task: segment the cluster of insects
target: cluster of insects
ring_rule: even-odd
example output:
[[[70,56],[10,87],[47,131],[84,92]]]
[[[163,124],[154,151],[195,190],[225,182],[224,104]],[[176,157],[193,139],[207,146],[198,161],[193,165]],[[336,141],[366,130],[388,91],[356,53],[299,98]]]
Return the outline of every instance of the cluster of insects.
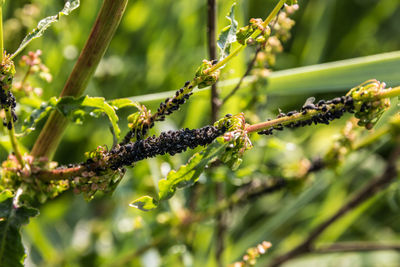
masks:
[[[135,162],[158,155],[163,155],[167,153],[173,155],[184,151],[188,148],[192,149],[198,146],[204,146],[210,143],[219,136],[225,133],[226,129],[225,127],[220,128],[213,126],[206,126],[198,129],[188,129],[188,128],[175,131],[171,131],[163,132],[157,137],[153,135],[143,140],[139,140],[135,142],[126,144],[122,146],[117,146],[109,152],[109,162],[112,170],[116,170],[124,166],[128,166]]]
[[[176,91],[175,96],[171,98],[166,98],[164,102],[162,102],[158,108],[156,113],[153,115],[148,117],[142,125],[138,125],[126,134],[124,141],[120,144],[127,144],[132,138],[136,136],[137,140],[139,140],[143,137],[147,135],[149,129],[153,127],[155,121],[163,121],[167,115],[169,115],[180,108],[192,94],[193,85],[191,85],[190,81],[187,81],[182,88]],[[138,127],[142,128],[138,131]]]
[[[340,97],[337,97],[331,100],[321,100],[314,105],[315,98],[313,97],[308,99],[299,112],[298,110],[291,111],[286,114],[281,112],[277,117],[277,119],[282,119],[282,123],[280,123],[265,130],[258,132],[258,134],[268,135],[272,135],[274,130],[278,130],[279,131],[284,129],[284,127],[291,128],[303,127],[308,125],[321,123],[326,124],[335,119],[341,118],[345,112],[354,113],[354,102],[352,96],[344,96]],[[291,117],[299,117],[296,121],[291,120]]]

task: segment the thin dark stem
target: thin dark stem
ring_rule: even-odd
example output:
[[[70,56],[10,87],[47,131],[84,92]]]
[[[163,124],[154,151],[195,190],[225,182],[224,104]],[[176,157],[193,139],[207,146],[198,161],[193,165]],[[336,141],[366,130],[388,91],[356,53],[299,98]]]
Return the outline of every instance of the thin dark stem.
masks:
[[[366,201],[385,188],[397,177],[396,160],[400,153],[400,147],[398,146],[392,153],[389,159],[384,173],[379,177],[372,180],[365,186],[346,203],[332,216],[314,229],[302,243],[290,251],[274,259],[270,266],[280,266],[281,264],[299,256],[313,251],[313,243],[328,227],[346,214]]]
[[[393,250],[400,251],[400,244],[387,244],[383,243],[365,242],[341,242],[339,243],[335,243],[330,245],[324,246],[319,247],[312,250],[312,253],[334,253],[341,252],[339,253],[348,252],[361,252],[372,251],[389,250]]]
[[[254,66],[258,55],[261,50],[261,47],[258,47],[254,55],[254,56],[248,65],[248,66],[245,73],[244,74],[240,79],[236,86],[232,90],[222,101],[222,105],[226,103],[240,88],[244,80],[250,73]]]
[[[216,42],[217,13],[217,5],[216,0],[207,0],[207,10],[208,16],[207,29],[208,45],[208,49],[210,60],[217,59]],[[217,216],[216,235],[216,259],[217,263],[220,267],[224,266],[222,255],[224,250],[225,222],[225,214],[220,214]],[[219,111],[221,104],[219,97],[218,87],[216,83],[214,83],[211,88],[211,123],[215,122],[219,116]],[[222,201],[225,196],[224,191],[224,187],[222,183],[216,183],[216,195],[217,201]]]
[[[261,182],[256,180],[245,186],[239,189],[228,198],[226,198],[221,201],[213,208],[204,212],[197,213],[195,214],[191,213],[184,223],[194,223],[209,219],[209,218],[216,217],[225,212],[249,203],[254,201],[263,196],[274,193],[284,188],[287,183],[285,179],[281,178],[275,178],[273,179],[268,179],[267,181]]]
[[[104,0],[98,16],[92,29],[89,37],[68,79],[60,96],[71,96],[78,97],[82,95],[94,73],[100,61],[107,49],[115,32],[118,27],[127,4],[128,0]],[[60,113],[55,110],[50,116],[34,145],[31,154],[36,157],[46,156],[50,158],[54,153],[68,124],[68,120]]]
[[[214,60],[217,58],[216,43],[216,38],[217,16],[217,7],[216,0],[207,0],[207,6],[208,18],[207,27],[208,47],[208,51],[210,60]],[[211,90],[211,122],[217,121],[220,105],[219,95],[217,85],[213,83]]]
[[[261,52],[262,48],[260,45],[256,50],[256,51],[246,70],[246,71],[232,91],[223,99],[221,105],[224,105],[240,88],[245,78],[249,75],[251,71],[254,67],[258,54]],[[278,20],[278,17],[282,9],[280,9],[276,16],[275,20],[273,21],[271,25],[271,29],[274,29],[274,27]]]

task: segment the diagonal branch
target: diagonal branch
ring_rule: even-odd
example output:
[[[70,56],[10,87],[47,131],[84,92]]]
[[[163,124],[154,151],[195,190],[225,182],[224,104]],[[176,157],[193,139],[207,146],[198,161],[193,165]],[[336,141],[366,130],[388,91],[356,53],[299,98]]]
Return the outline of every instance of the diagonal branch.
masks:
[[[400,146],[397,146],[391,154],[384,172],[381,176],[372,180],[357,193],[346,203],[332,216],[314,229],[303,242],[296,247],[285,254],[279,256],[273,260],[270,266],[280,266],[281,264],[299,256],[313,251],[313,243],[328,227],[346,214],[363,203],[388,186],[397,176],[396,161],[400,154]]]
[[[319,253],[323,254],[326,253],[349,252],[361,252],[374,251],[389,250],[393,250],[400,251],[400,244],[396,243],[391,244],[389,243],[366,242],[338,242],[340,243],[336,243],[319,247],[312,250],[312,253]]]

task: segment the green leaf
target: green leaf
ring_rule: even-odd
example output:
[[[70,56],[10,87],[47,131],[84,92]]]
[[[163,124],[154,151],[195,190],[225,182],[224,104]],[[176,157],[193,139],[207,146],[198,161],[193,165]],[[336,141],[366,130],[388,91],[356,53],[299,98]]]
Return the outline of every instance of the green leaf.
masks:
[[[79,7],[80,3],[80,0],[68,0],[65,4],[63,9],[57,14],[53,16],[50,16],[45,18],[40,21],[39,22],[36,28],[25,37],[18,48],[11,57],[11,59],[13,58],[19,53],[33,40],[42,36],[45,31],[55,22],[57,22],[60,18],[60,17],[64,15],[67,16],[74,10]]]
[[[143,211],[149,211],[154,209],[157,208],[158,204],[158,201],[157,201],[153,198],[149,196],[143,196],[131,203],[130,206],[134,207]]]
[[[108,104],[114,108],[116,110],[118,110],[127,107],[134,107],[138,109],[140,109],[140,104],[131,100],[132,99],[126,98],[119,98],[121,99],[116,99],[108,101]]]
[[[148,196],[140,197],[129,205],[145,211],[148,211],[157,208],[159,201],[166,200],[170,198],[174,195],[177,188],[182,188],[191,186],[197,181],[200,175],[204,170],[207,165],[219,156],[223,154],[228,144],[223,141],[223,138],[217,138],[216,140],[201,151],[193,155],[189,160],[187,164],[180,167],[177,171],[173,170],[169,172],[166,178],[159,181],[158,185],[159,187],[158,200]]]
[[[36,209],[24,207],[18,207],[13,202],[13,198],[8,198],[0,203],[0,266],[14,267],[19,266],[23,266],[23,263],[26,256],[24,248],[21,241],[20,231],[20,227],[28,223],[30,218],[35,216],[39,213]]]
[[[54,105],[58,102],[56,97],[52,97],[48,102],[43,102],[40,107],[39,109],[36,109],[32,111],[29,117],[25,120],[23,125],[22,126],[22,130],[26,136],[27,133],[28,134],[36,129],[36,125],[43,119],[48,116],[53,109],[54,109]]]
[[[219,138],[211,144],[206,148],[200,152],[193,155],[187,164],[182,166],[176,171],[174,170],[170,171],[165,179],[160,180],[158,184],[159,188],[159,200],[166,200],[170,198],[174,195],[177,188],[182,188],[192,186],[198,179],[201,174],[204,170],[207,165],[215,159],[223,154],[227,146],[227,143],[223,143],[223,139]]]
[[[120,130],[118,124],[118,117],[114,108],[115,107],[135,106],[135,104],[128,104],[127,101],[120,101],[114,102],[113,106],[108,103],[103,97],[95,97],[83,96],[79,98],[76,98],[68,96],[59,99],[55,97],[51,98],[47,103],[43,103],[39,109],[33,111],[30,116],[25,121],[22,127],[22,131],[27,134],[34,130],[39,122],[49,114],[51,110],[56,109],[75,123],[82,123],[85,116],[99,117],[100,114],[105,113],[111,122],[114,133],[118,139],[120,136]]]
[[[0,203],[7,199],[12,197],[13,195],[12,191],[8,190],[4,190],[0,192]]]
[[[230,53],[231,44],[235,42],[236,42],[236,33],[238,25],[238,22],[235,20],[234,15],[234,8],[236,4],[237,3],[234,3],[231,8],[231,9],[230,13],[225,17],[230,21],[230,25],[229,25],[222,30],[219,36],[217,43],[217,45],[220,50],[220,56],[219,60],[221,60],[228,56]]]

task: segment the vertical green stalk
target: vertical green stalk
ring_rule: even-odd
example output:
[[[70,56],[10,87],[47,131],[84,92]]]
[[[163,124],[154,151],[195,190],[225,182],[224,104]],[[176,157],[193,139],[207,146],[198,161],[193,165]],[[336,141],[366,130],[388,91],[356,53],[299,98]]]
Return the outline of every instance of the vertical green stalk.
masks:
[[[21,166],[22,167],[24,166],[24,162],[21,154],[15,134],[13,116],[11,107],[9,107],[9,108],[5,110],[6,119],[8,131],[8,133],[12,147],[13,150],[16,158]],[[3,15],[2,17],[3,10],[4,0],[0,0],[0,62],[2,67],[3,67],[7,64],[4,62],[4,57],[3,26]],[[11,87],[6,90],[11,90]]]
[[[103,4],[98,15],[89,37],[66,83],[60,96],[69,96],[78,97],[82,95],[94,73],[100,61],[107,49],[115,32],[119,25],[127,4],[128,0],[104,0]],[[46,157],[51,158],[57,148],[63,134],[68,124],[67,120],[59,111],[54,111],[50,116],[34,145],[31,154],[35,157]]]
[[[4,47],[3,42],[3,18],[2,14],[4,2],[4,0],[0,0],[0,62],[3,62]]]
[[[11,112],[11,108],[9,108],[6,112],[6,120],[11,126],[12,127],[8,128],[8,132],[11,144],[16,158],[17,158],[18,162],[21,166],[22,167],[24,167],[24,162],[19,148],[17,139],[16,139],[14,127],[13,118]]]

